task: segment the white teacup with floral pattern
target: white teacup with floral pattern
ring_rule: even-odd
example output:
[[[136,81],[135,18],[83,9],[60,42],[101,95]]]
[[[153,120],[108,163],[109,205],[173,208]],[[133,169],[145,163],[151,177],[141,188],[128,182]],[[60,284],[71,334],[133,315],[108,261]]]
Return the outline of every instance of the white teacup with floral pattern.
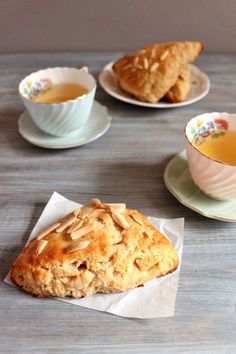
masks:
[[[33,73],[22,80],[19,85],[19,92],[25,106],[36,125],[43,131],[52,135],[59,136],[64,136],[72,133],[76,133],[79,129],[85,125],[89,117],[93,103],[96,89],[96,81],[92,75],[88,71],[86,67],[80,69],[63,67],[57,67],[55,68],[50,68]],[[86,87],[87,93],[72,100],[58,103],[47,103],[35,102],[33,98],[42,90],[48,89],[53,85],[64,83],[74,83]]]
[[[187,154],[190,173],[192,178],[195,183],[204,193],[213,198],[218,200],[225,201],[236,199],[236,165],[216,160],[204,154],[198,150],[198,146],[206,140],[204,139],[214,139],[227,132],[228,131],[236,131],[236,114],[222,113],[215,112],[213,113],[206,113],[193,118],[188,122],[185,129]],[[224,147],[222,143],[222,150]]]

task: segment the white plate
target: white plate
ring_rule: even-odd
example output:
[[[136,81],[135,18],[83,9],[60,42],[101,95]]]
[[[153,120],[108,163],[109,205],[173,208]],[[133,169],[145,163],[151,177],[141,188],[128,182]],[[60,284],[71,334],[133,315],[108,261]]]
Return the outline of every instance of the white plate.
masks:
[[[202,192],[194,183],[190,175],[186,154],[186,149],[171,159],[171,160],[165,168],[164,177],[165,184],[168,189],[177,199],[180,202],[189,208],[209,218],[230,222],[236,222],[236,200],[226,202],[215,200],[209,197]]]
[[[116,78],[112,70],[113,61],[105,66],[103,70],[99,76],[99,82],[103,89],[110,95],[124,102],[132,104],[146,107],[157,108],[168,108],[179,107],[191,104],[201,99],[207,95],[209,91],[210,87],[210,81],[207,75],[200,70],[194,65],[190,65],[191,71],[191,88],[189,94],[184,102],[176,103],[170,103],[164,102],[152,103],[142,102],[128,94],[123,91],[116,82]]]
[[[63,149],[70,148],[86,144],[95,140],[102,136],[109,128],[111,124],[111,118],[108,113],[107,108],[103,106],[96,101],[94,102],[90,116],[85,126],[83,127],[76,133],[71,134],[64,137],[58,137],[47,134],[42,131],[36,126],[28,112],[26,111],[21,115],[18,122],[19,128],[19,132],[22,136],[26,140],[33,144],[44,148],[57,149]]]

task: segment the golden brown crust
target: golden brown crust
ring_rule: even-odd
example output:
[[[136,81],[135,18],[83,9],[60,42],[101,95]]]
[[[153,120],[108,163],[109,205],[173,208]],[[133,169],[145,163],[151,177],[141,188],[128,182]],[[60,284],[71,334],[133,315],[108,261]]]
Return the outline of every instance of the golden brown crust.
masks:
[[[178,256],[176,251],[168,240],[156,229],[150,224],[146,217],[137,211],[124,208],[124,204],[117,207],[102,204],[98,206],[90,205],[82,208],[75,213],[76,217],[73,223],[77,223],[75,228],[71,228],[70,220],[73,219],[74,213],[70,214],[60,222],[64,229],[58,232],[58,228],[51,231],[43,237],[35,238],[25,247],[12,267],[11,272],[11,278],[13,282],[28,292],[40,296],[71,296],[77,298],[93,294],[98,292],[105,293],[124,291],[138,286],[148,280],[174,271],[178,265]],[[68,227],[64,228],[67,221]],[[76,228],[81,223],[80,227]]]
[[[178,78],[181,68],[185,65],[194,61],[201,51],[203,47],[201,43],[185,41],[186,42],[173,42],[161,44],[156,44],[150,45],[136,52],[131,55],[127,55],[114,63],[112,68],[118,83],[123,90],[133,95],[140,100],[152,103],[157,102],[164,97],[169,90],[174,86]]]
[[[183,102],[186,98],[189,92],[191,85],[191,70],[189,65],[184,65],[180,70],[178,78],[175,84],[167,93],[164,98],[164,100],[166,100],[171,103],[176,103]]]

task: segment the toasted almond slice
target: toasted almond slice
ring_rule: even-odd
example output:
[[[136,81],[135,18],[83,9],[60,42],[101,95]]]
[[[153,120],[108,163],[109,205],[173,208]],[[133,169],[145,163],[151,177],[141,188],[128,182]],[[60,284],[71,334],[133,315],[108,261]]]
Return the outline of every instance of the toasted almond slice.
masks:
[[[79,212],[80,214],[81,208],[77,208],[79,209],[74,210],[74,212],[73,212],[76,217],[78,217]]]
[[[137,65],[139,61],[139,57],[138,56],[134,58],[134,63],[133,61],[134,65]]]
[[[93,227],[88,225],[86,226],[85,226],[81,228],[76,231],[72,232],[70,235],[73,240],[76,239],[77,239],[87,234],[92,231],[93,231]]]
[[[162,61],[169,55],[169,51],[167,49],[160,57],[161,62]]]
[[[41,240],[43,238],[58,227],[60,226],[60,223],[56,223],[52,225],[45,229],[42,233],[37,236],[37,240]]]
[[[36,247],[35,254],[38,255],[41,253],[46,246],[48,242],[47,240],[40,240],[37,245]]]
[[[148,69],[149,65],[148,60],[146,57],[144,57],[143,62],[144,68],[147,69]]]
[[[141,64],[137,64],[136,67],[138,69],[143,69],[144,68]]]
[[[105,212],[106,213],[100,213],[102,214],[98,215],[98,220],[102,222],[104,224],[109,224],[111,221],[111,215],[109,213]]]
[[[128,229],[130,225],[129,224],[123,215],[117,212],[113,212],[115,213],[112,213],[112,217],[115,222],[122,227],[127,230]]]
[[[124,71],[125,71],[133,67],[133,64],[129,63],[130,64],[126,64],[122,69]]]
[[[145,231],[144,229],[144,234],[145,234],[149,237],[151,237],[153,235],[154,231],[150,229],[146,229]]]
[[[159,63],[157,62],[155,62],[155,64],[154,62],[150,68],[150,72],[152,72],[157,71],[155,70],[159,67]]]
[[[99,200],[101,199],[95,198],[92,199],[92,204],[97,208],[103,208],[103,205],[101,201]]]
[[[75,231],[76,231],[81,228],[83,224],[83,220],[78,220],[74,222],[70,227],[67,232],[67,233],[71,233]]]
[[[151,58],[153,59],[156,55],[156,50],[157,49],[153,48],[151,50]]]
[[[143,226],[143,222],[141,218],[137,215],[135,214],[131,214],[131,215],[134,220],[135,221],[139,224]]]
[[[66,221],[71,218],[71,215],[72,217],[74,213],[72,212],[73,213],[66,214],[60,221],[61,225],[62,224]]]
[[[56,229],[56,232],[62,232],[74,222],[76,218],[76,217],[74,214],[71,216],[63,223]]]
[[[146,50],[144,49],[142,49],[138,51],[137,54],[145,54],[146,52]]]
[[[112,213],[116,212],[120,212],[121,213],[125,211],[126,209],[126,204],[124,203],[107,203],[106,205],[108,206]]]
[[[85,240],[83,241],[78,242],[80,243],[74,243],[70,246],[67,249],[67,253],[71,253],[79,250],[86,249],[88,246],[90,242],[91,241]]]

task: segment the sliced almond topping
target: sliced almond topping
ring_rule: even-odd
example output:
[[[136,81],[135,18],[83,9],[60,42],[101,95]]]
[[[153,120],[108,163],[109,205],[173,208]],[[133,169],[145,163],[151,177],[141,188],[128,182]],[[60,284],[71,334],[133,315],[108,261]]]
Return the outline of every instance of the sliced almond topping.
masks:
[[[79,209],[74,210],[74,212],[73,212],[76,217],[77,217],[81,210],[81,208],[77,208]]]
[[[148,60],[146,57],[144,57],[143,62],[144,68],[147,69],[148,69],[149,65]]]
[[[64,216],[60,221],[61,225],[65,223],[67,221],[73,216],[74,216],[74,215],[73,211],[72,213],[70,213]]]
[[[115,222],[122,227],[127,230],[128,229],[130,225],[129,224],[123,215],[117,212],[113,212],[115,213],[112,213],[112,217]]]
[[[80,250],[87,248],[90,242],[91,241],[86,240],[84,241],[80,241],[79,243],[75,243],[71,245],[71,246],[67,248],[67,253],[70,253]]]
[[[37,256],[38,255],[43,251],[43,250],[46,246],[48,242],[47,240],[40,240],[37,245],[36,248],[35,252]]]
[[[145,54],[146,52],[146,50],[144,49],[142,49],[138,51],[137,54]]]
[[[133,67],[133,64],[129,63],[130,64],[126,64],[123,68],[122,70],[124,71],[129,69]]]
[[[139,57],[138,56],[134,58],[134,63],[133,61],[134,65],[137,65],[139,61]]]
[[[155,48],[152,48],[151,51],[151,58],[154,58],[156,56],[156,52]]]
[[[135,214],[131,214],[132,218],[139,224],[143,226],[143,222],[141,218],[137,215]]]
[[[83,220],[78,220],[74,222],[70,227],[67,232],[67,233],[71,233],[81,228],[83,224]]]
[[[97,198],[93,198],[92,201],[93,205],[97,208],[103,208],[103,205],[101,201],[99,201],[101,200]]]
[[[73,215],[71,216],[60,225],[56,230],[57,233],[62,232],[68,227],[75,221],[76,217],[77,216]]]
[[[70,235],[73,240],[76,239],[77,239],[87,234],[92,231],[93,231],[93,230],[92,226],[86,225],[88,226],[85,226],[81,228],[76,231],[72,232]]]
[[[167,49],[160,57],[161,62],[162,61],[168,56],[169,52]]]
[[[154,231],[150,229],[146,229],[145,231],[144,229],[144,234],[145,234],[149,237],[151,237],[153,235]]]
[[[107,203],[106,205],[108,206],[112,213],[116,212],[120,212],[121,213],[125,211],[126,209],[126,204],[122,203]]]
[[[60,226],[60,223],[56,223],[52,225],[45,229],[42,233],[37,236],[37,240],[41,240],[43,238],[58,227]]]
[[[152,72],[157,71],[155,70],[159,67],[159,63],[157,62],[155,62],[155,64],[154,62],[150,68],[150,72]]]
[[[98,220],[102,222],[104,224],[109,224],[111,221],[112,220],[110,215],[106,212],[107,213],[102,213],[98,216]]]
[[[139,64],[137,64],[136,67],[138,69],[143,69],[143,66]]]

